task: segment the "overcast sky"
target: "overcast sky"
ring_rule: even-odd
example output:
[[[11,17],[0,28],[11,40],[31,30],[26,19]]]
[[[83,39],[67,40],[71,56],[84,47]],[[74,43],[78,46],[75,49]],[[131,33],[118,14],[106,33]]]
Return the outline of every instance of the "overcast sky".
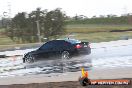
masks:
[[[54,9],[60,7],[58,8],[62,8],[62,10],[66,12],[67,15],[71,16],[75,16],[76,14],[81,15],[85,15],[89,17],[91,17],[95,15],[97,16],[102,15],[112,14],[119,15],[127,13],[132,13],[132,0],[0,0],[0,15],[2,15],[4,11],[8,12],[8,6],[9,2],[11,6],[11,12],[13,17],[14,15],[15,14],[19,12],[28,12],[28,13],[32,11],[33,9],[34,11],[37,7],[41,7],[43,9],[53,10]]]

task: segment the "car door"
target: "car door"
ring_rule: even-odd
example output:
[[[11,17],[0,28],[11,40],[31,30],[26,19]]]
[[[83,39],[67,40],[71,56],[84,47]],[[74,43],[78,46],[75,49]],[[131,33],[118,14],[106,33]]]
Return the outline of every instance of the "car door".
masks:
[[[58,57],[61,53],[62,49],[63,49],[61,40],[57,40],[53,42],[53,49],[52,54],[53,52],[52,56],[54,57]]]
[[[60,41],[58,40],[54,40],[53,42],[52,40],[51,47],[49,50],[49,55],[51,58],[55,58],[59,55],[57,54],[60,54],[60,50],[62,48],[58,46],[60,46]]]
[[[39,48],[37,52],[37,56],[42,59],[43,58],[49,58],[50,56],[51,51],[53,46],[52,47],[52,42],[51,41],[44,44]]]
[[[69,46],[69,43],[63,40],[56,40],[54,43],[54,49],[53,47],[54,51],[54,56],[58,57],[59,56],[61,55],[62,51],[67,50],[68,50]]]
[[[51,43],[52,46],[49,52],[49,56],[52,58],[58,58],[59,55],[60,57],[61,52],[62,52],[64,47],[63,46],[63,41],[61,40],[56,40],[52,41],[52,45]]]

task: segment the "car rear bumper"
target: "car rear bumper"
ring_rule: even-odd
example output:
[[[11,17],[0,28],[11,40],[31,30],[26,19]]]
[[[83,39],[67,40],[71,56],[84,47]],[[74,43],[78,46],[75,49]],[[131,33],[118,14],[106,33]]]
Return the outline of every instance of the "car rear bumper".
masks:
[[[91,52],[91,50],[81,50],[83,51],[78,51],[78,54],[90,54]]]
[[[89,55],[91,52],[91,48],[86,48],[82,49],[77,49],[75,53],[80,55],[81,54]]]

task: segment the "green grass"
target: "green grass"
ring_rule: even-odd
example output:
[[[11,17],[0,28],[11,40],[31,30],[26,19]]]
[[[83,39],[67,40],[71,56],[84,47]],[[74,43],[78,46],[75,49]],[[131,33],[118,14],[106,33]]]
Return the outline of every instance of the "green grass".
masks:
[[[132,25],[103,25],[99,24],[101,25],[93,24],[77,24],[75,25],[68,25],[66,26],[68,34],[69,33],[71,33],[76,36],[71,37],[74,38],[86,41],[95,42],[110,41],[122,39],[126,36],[127,37],[132,38],[132,32],[110,32],[108,31],[115,30],[123,30],[132,29]]]
[[[76,35],[71,38],[73,38],[78,39],[84,41],[95,42],[99,42],[106,41],[104,42],[117,40],[124,39],[124,37],[127,37],[132,38],[132,32],[115,32],[117,33],[109,32],[99,32],[95,33],[76,33],[72,35]]]
[[[5,30],[5,28],[0,28],[0,32],[4,32]]]
[[[124,30],[127,29],[125,30],[130,29],[132,28],[132,25],[103,25],[99,24],[101,25],[93,24],[77,24],[75,25],[67,25],[66,28],[68,33],[86,33],[99,32],[109,32],[111,30]]]
[[[0,45],[0,50],[11,49],[11,48],[14,49],[20,47],[30,47],[30,48],[40,45],[44,44],[42,43],[29,43],[25,44],[14,44],[4,45]]]
[[[15,44],[9,37],[5,36],[6,37],[0,37],[0,45],[6,45],[4,44],[8,45]]]
[[[89,25],[85,24],[80,24],[76,25],[67,25],[66,28],[67,34],[71,34],[71,32],[74,36],[71,37],[77,39],[84,41],[94,42],[111,41],[122,39],[124,38],[122,37],[128,36],[126,37],[132,38],[132,32],[108,32],[111,30],[123,30],[132,29],[132,25],[103,25],[87,24]],[[0,49],[19,47],[35,45],[35,43],[25,44],[17,44],[14,42],[8,37],[4,35],[0,35]],[[64,36],[60,36],[61,38],[66,37],[68,36],[66,35],[62,35]],[[1,29],[0,32],[4,32],[4,29]]]
[[[108,31],[115,30],[123,30],[132,29],[132,25],[103,25],[99,24],[101,25],[93,24],[77,24],[79,25],[75,24],[77,25],[68,25],[66,26],[68,34],[69,33],[71,33],[76,36],[71,37],[74,38],[79,39],[84,41],[97,42],[108,41],[112,41],[122,39],[125,37],[127,37],[132,38],[132,32],[110,32]]]

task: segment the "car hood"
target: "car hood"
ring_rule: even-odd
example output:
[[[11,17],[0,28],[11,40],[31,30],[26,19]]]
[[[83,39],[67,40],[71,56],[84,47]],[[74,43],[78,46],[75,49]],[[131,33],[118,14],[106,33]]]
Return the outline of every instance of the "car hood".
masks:
[[[33,50],[35,51],[31,51],[29,52],[24,54],[24,56],[30,54],[35,54],[37,50]]]

